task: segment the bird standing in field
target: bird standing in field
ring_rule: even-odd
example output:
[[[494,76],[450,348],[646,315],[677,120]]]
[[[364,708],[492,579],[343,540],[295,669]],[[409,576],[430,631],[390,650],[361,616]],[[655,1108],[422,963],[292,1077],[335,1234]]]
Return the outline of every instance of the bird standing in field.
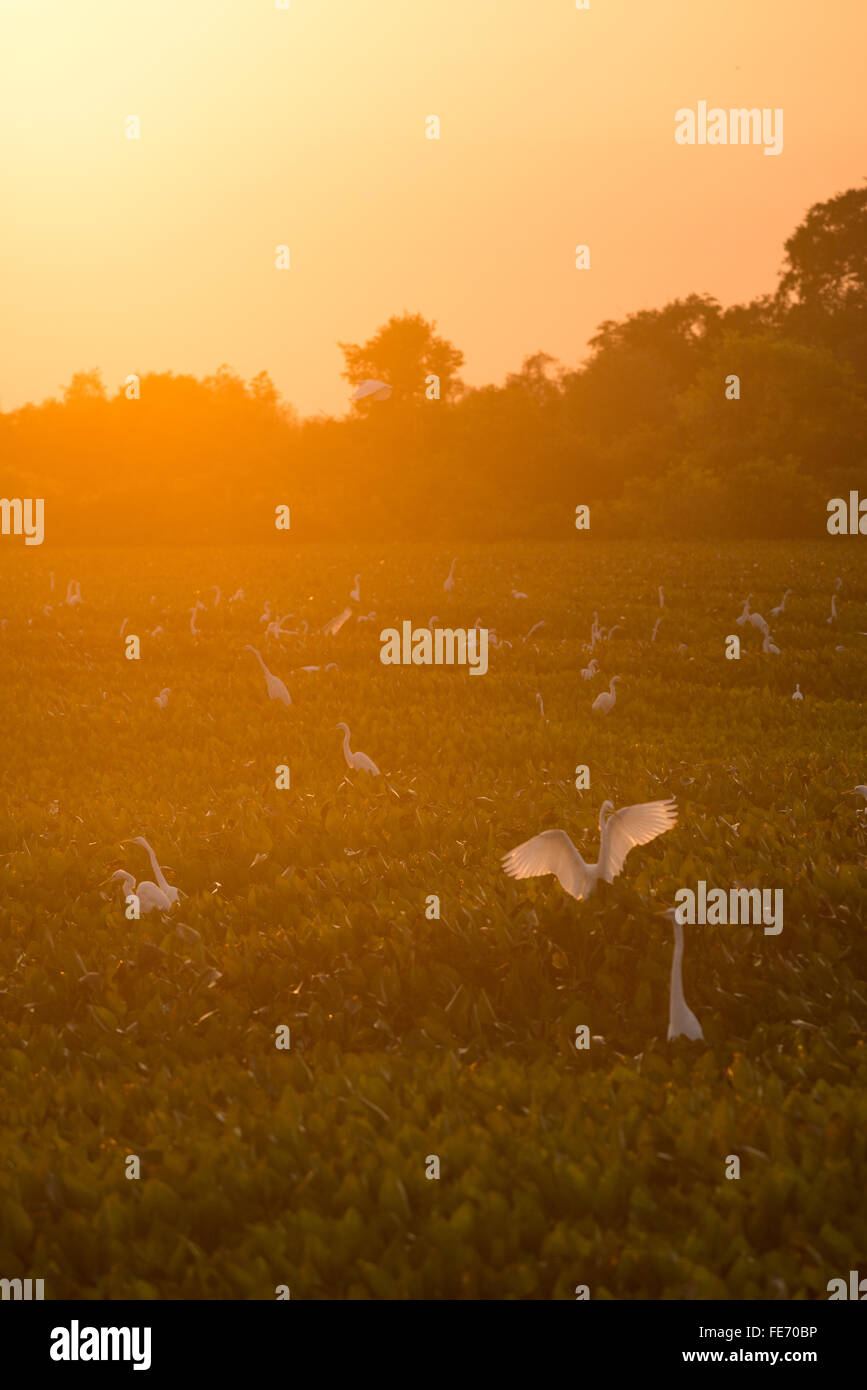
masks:
[[[796,687],[791,697],[794,700],[802,701],[804,697],[800,689],[800,685],[796,683]]]
[[[155,701],[161,709],[166,708],[169,696],[171,692],[169,688],[163,688],[156,698],[154,696]]]
[[[127,843],[139,846],[145,849],[148,854],[157,884],[168,901],[169,905],[176,903],[179,897],[179,890],[168,883],[161,867],[149,842],[143,837],[137,837],[128,841]]]
[[[354,586],[349,595],[351,601],[356,602],[360,602],[360,574],[356,574],[354,577]]]
[[[269,698],[281,700],[287,706],[291,704],[291,697],[283,681],[271,673],[257,650],[251,645],[246,645],[244,649],[249,650],[257,657],[265,676]]]
[[[381,775],[377,766],[365,753],[359,751],[353,752],[350,748],[350,729],[346,723],[342,722],[336,726],[336,731],[344,730],[343,751],[347,766],[353,770],[365,771],[373,776]]]
[[[163,911],[169,911],[173,905],[167,894],[154,883],[147,880],[140,882],[137,887],[134,876],[125,870],[119,869],[110,876],[110,882],[118,882],[122,884],[123,894],[125,899],[134,894],[138,899],[140,912],[146,914],[154,910]]]
[[[670,1041],[682,1036],[695,1040],[703,1040],[704,1035],[699,1021],[685,1001],[682,978],[683,936],[683,927],[677,919],[676,909],[667,909],[663,915],[673,923],[675,940],[670,980],[669,1024],[667,1037]]]
[[[456,556],[452,560],[449,572],[443,585],[444,592],[452,592],[454,585],[454,570],[456,562]]]
[[[637,804],[615,811],[613,802],[603,802],[599,815],[600,843],[599,860],[594,864],[586,863],[567,833],[561,829],[544,831],[508,852],[501,861],[506,874],[519,879],[553,873],[566,892],[579,900],[590,897],[600,879],[610,883],[621,871],[629,851],[636,846],[647,843],[677,824],[676,798]]]
[[[837,617],[836,597],[836,593],[831,595],[831,613],[827,620],[826,620],[829,625],[836,621]]]
[[[592,658],[587,667],[582,669],[581,672],[582,679],[586,681],[592,679],[598,671],[598,663],[596,659]]]
[[[614,684],[622,679],[618,675],[610,679],[608,692],[603,691],[596,697],[591,706],[592,710],[607,713],[612,710],[616,702],[616,694],[614,690]]]
[[[659,599],[659,604],[660,608],[664,608],[664,598],[663,587],[660,585],[658,589]]]
[[[793,591],[791,589],[787,589],[784,593],[780,604],[775,607],[771,610],[771,616],[775,618],[781,616],[785,609],[787,599]]]

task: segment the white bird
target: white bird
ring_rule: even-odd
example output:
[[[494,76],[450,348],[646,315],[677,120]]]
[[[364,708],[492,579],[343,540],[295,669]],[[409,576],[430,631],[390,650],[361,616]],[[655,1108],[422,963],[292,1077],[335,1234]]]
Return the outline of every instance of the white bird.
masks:
[[[838,592],[841,590],[843,581],[839,576],[836,580],[836,591]]]
[[[529,638],[537,631],[546,626],[545,620],[540,620],[534,624],[521,641],[525,644]]]
[[[246,645],[244,649],[249,650],[257,657],[264,673],[269,698],[281,700],[287,706],[291,704],[291,698],[283,681],[271,673],[258,651],[252,645]]]
[[[658,589],[659,599],[659,604],[660,608],[664,608],[664,598],[663,589],[661,584]]]
[[[360,574],[356,574],[354,577],[354,586],[349,596],[351,601],[360,602]]]
[[[144,879],[137,887],[134,876],[125,870],[120,869],[113,873],[108,881],[122,882],[124,899],[133,894],[138,898],[140,912],[146,914],[154,910],[169,911],[173,904],[166,893],[153,882]]]
[[[199,630],[196,625],[196,615],[199,605],[197,604],[189,610],[191,615],[190,620],[190,631],[192,635],[199,635]]]
[[[614,690],[614,684],[622,679],[618,675],[610,679],[608,692],[600,692],[595,699],[591,707],[594,711],[598,710],[607,714],[614,706],[616,702],[616,694]]]
[[[681,1036],[694,1040],[703,1040],[704,1035],[700,1023],[685,1001],[682,979],[683,931],[674,909],[670,909],[663,914],[673,923],[675,939],[670,980],[670,998],[668,1036],[669,1042]]]
[[[505,854],[501,861],[506,874],[519,879],[553,873],[563,889],[578,900],[590,897],[600,879],[610,883],[622,870],[626,857],[633,847],[647,843],[677,824],[676,798],[669,799],[633,805],[615,812],[612,801],[604,801],[599,813],[600,849],[597,864],[587,864],[566,832],[561,829],[544,831]]]
[[[373,611],[365,615],[358,615],[357,620],[358,623],[366,623],[373,622],[376,617],[376,612]]]
[[[241,587],[230,597],[229,602],[230,604],[244,599],[244,591]]]
[[[661,623],[662,619],[660,616],[656,621],[653,630],[651,638],[651,642],[654,642],[656,638],[657,632]]]
[[[768,630],[763,637],[762,648],[765,654],[780,654],[780,650],[775,644]]]
[[[792,695],[791,699],[800,701],[804,698],[800,690],[800,685],[796,683],[796,688]]]
[[[609,644],[613,635],[617,630],[621,630],[622,624],[616,624],[609,629],[607,635],[606,639]]]
[[[392,387],[375,379],[366,379],[359,384],[351,399],[355,401],[370,397],[374,400],[386,400],[392,395]]]
[[[527,594],[519,591],[515,589],[512,589],[511,592],[512,597],[517,600],[522,599],[527,599]]]
[[[836,597],[836,593],[831,596],[831,614],[827,620],[828,625],[837,620]]]
[[[867,785],[863,784],[859,784],[851,789],[852,794],[858,794],[864,797],[865,801],[867,801]]]
[[[171,692],[169,688],[164,688],[154,699],[160,708],[165,708],[167,705],[168,697]]]
[[[545,716],[544,706],[543,699],[541,693],[537,692],[536,695],[536,700],[539,706],[540,714],[544,719]]]
[[[221,598],[221,590],[220,586],[215,585],[211,587],[215,594],[215,598],[213,606],[215,608],[219,605]]]
[[[784,612],[788,596],[793,592],[791,589],[787,589],[784,594],[780,604],[771,610],[771,617],[779,617]]]
[[[77,581],[70,580],[68,586],[66,599],[65,601],[67,605],[73,605],[82,603],[80,587],[80,583]]]
[[[454,570],[456,562],[456,556],[452,560],[449,572],[443,585],[443,592],[452,592],[454,585]]]
[[[341,721],[336,727],[335,731],[344,730],[343,751],[347,765],[354,770],[364,771],[374,776],[380,775],[378,767],[367,755],[361,752],[352,752],[349,745],[350,735],[349,726]]]
[[[322,633],[326,635],[335,635],[352,616],[352,608],[346,607],[337,615],[323,626]]]
[[[744,602],[743,610],[740,616],[736,619],[736,623],[741,626],[748,620],[750,613],[750,600],[753,595],[748,595]]]
[[[581,670],[581,676],[586,681],[592,679],[598,671],[598,663],[596,659],[592,658],[587,667]]]
[[[144,837],[137,837],[127,842],[144,848],[148,853],[157,884],[172,905],[178,901],[179,895],[179,890],[168,883],[158,862],[152,847]]]

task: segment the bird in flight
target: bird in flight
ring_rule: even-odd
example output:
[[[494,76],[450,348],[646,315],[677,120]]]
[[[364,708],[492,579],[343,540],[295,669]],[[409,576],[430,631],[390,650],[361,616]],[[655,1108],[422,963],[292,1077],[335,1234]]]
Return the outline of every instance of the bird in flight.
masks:
[[[501,860],[505,873],[517,879],[553,874],[565,891],[578,900],[590,897],[600,879],[610,883],[622,870],[626,857],[633,847],[647,843],[677,824],[676,798],[631,805],[616,812],[612,802],[606,800],[600,809],[599,824],[601,841],[598,862],[587,864],[567,833],[562,828],[544,831],[511,850]]]

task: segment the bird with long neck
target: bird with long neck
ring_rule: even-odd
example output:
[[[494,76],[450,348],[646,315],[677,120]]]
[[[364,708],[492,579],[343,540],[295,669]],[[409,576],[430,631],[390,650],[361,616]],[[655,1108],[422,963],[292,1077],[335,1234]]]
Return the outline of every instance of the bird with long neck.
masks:
[[[683,929],[677,918],[676,910],[670,909],[663,914],[673,923],[675,938],[670,980],[670,998],[668,1036],[669,1041],[681,1036],[685,1036],[693,1040],[702,1040],[704,1036],[700,1023],[685,1001],[682,976],[682,964],[684,944]]]
[[[137,837],[127,842],[144,848],[148,854],[155,877],[156,882],[171,904],[177,902],[179,895],[179,890],[168,883],[158,862],[153,849],[148,841],[143,837]]]

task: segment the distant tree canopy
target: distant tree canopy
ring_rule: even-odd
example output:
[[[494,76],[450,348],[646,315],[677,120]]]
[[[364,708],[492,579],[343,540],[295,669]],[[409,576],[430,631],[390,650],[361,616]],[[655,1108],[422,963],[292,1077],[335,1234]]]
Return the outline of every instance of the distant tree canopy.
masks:
[[[277,504],[290,504],[293,532],[308,538],[416,536],[490,538],[570,536],[576,504],[591,506],[591,531],[600,535],[811,535],[824,531],[827,501],[867,479],[867,189],[854,189],[812,207],[788,240],[777,292],[726,309],[704,293],[599,325],[583,364],[570,369],[538,350],[500,385],[466,390],[459,377],[464,355],[418,312],[392,317],[364,344],[341,343],[350,387],[371,376],[392,386],[389,401],[358,403],[345,419],[300,420],[264,371],[245,383],[225,365],[203,380],[167,372],[142,375],[136,399],[123,385],[110,397],[97,370],[77,372],[58,399],[0,414],[0,455],[4,495],[46,498],[46,537],[58,541],[250,542],[281,538],[272,525]],[[736,376],[740,399],[727,397],[725,384]],[[438,378],[439,399],[425,385]]]

